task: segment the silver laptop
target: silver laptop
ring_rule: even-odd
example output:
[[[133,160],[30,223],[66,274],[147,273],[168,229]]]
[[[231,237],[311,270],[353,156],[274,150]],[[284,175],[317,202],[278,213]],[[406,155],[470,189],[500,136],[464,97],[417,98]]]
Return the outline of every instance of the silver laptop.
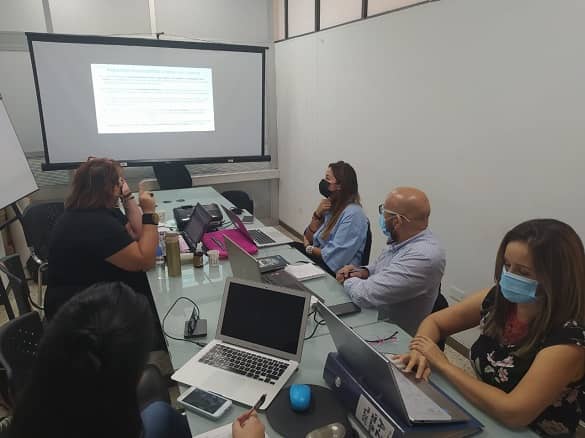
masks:
[[[311,300],[311,306],[316,300],[325,301],[320,296],[307,287],[295,277],[287,272],[283,269],[262,273],[258,261],[234,241],[227,236],[224,236],[224,240],[227,250],[233,276],[247,280],[266,283],[297,290],[307,291],[312,295]]]
[[[268,396],[260,409],[266,409],[297,368],[301,359],[310,300],[308,293],[229,277],[226,281],[215,339],[209,343],[172,376],[173,380],[213,392],[248,406],[253,406],[263,393]]]
[[[273,227],[247,228],[236,214],[229,209],[222,205],[222,207],[232,223],[238,230],[260,248],[284,244],[292,242],[292,239],[288,237]]]
[[[423,380],[417,380],[410,374],[405,374],[389,360],[374,349],[325,306],[318,302],[317,309],[326,322],[337,349],[342,358],[351,368],[353,372],[364,378],[366,385],[376,390],[387,405],[405,421],[410,424],[425,423],[438,423],[461,422],[470,420],[470,416],[431,384]]]

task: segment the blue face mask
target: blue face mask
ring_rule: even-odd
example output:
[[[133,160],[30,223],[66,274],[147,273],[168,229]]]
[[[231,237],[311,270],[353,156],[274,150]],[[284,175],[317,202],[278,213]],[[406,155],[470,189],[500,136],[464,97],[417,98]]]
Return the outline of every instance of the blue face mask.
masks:
[[[536,280],[531,279],[508,272],[504,266],[499,284],[502,295],[509,301],[513,303],[532,303],[536,301],[536,292],[538,284]]]
[[[379,216],[379,224],[380,228],[383,233],[387,238],[391,238],[391,234],[387,227],[383,212]]]

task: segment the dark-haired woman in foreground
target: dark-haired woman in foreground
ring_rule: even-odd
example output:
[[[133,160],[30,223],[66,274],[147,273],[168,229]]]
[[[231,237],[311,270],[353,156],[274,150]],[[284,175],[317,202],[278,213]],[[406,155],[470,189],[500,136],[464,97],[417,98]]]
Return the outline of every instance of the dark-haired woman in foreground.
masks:
[[[71,298],[53,318],[43,337],[29,383],[16,405],[11,434],[15,438],[57,437],[62,438],[190,438],[191,434],[186,419],[164,401],[156,400],[140,407],[137,397],[137,387],[145,367],[152,338],[152,315],[147,300],[122,283],[108,283],[93,286]],[[244,424],[233,423],[234,438],[264,438],[264,428],[254,413]]]
[[[515,227],[505,235],[497,254],[495,270],[496,285],[475,294],[456,305],[430,315],[421,323],[416,336],[411,342],[409,353],[398,357],[406,366],[405,371],[416,370],[417,377],[427,378],[431,368],[438,370],[468,399],[488,414],[510,427],[529,426],[543,436],[567,437],[574,435],[581,413],[580,399],[585,381],[585,256],[582,241],[571,227],[559,221],[550,219],[538,219],[525,222]],[[482,334],[470,349],[470,358],[478,378],[474,378],[452,364],[435,344],[438,340],[479,324]]]

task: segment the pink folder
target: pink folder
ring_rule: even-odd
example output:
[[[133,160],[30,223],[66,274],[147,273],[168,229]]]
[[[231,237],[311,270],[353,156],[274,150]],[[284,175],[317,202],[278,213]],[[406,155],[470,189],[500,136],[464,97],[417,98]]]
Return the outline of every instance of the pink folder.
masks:
[[[231,239],[247,252],[250,254],[256,254],[258,250],[257,246],[245,236],[237,229],[228,229],[226,230],[221,230],[205,233],[202,238],[203,245],[209,250],[218,250],[220,259],[224,259],[228,257],[227,251],[223,236],[227,236]],[[220,245],[212,239],[217,240],[222,245]]]

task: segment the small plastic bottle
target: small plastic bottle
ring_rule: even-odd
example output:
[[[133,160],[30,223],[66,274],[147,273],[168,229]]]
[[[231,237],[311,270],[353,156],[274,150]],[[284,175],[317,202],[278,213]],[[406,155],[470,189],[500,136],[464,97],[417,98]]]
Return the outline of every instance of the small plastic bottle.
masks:
[[[203,266],[203,253],[202,246],[201,242],[199,242],[193,255],[193,266],[197,268],[202,268]]]
[[[164,264],[164,256],[160,244],[158,244],[156,250],[156,257],[155,259],[156,265],[160,265]]]

